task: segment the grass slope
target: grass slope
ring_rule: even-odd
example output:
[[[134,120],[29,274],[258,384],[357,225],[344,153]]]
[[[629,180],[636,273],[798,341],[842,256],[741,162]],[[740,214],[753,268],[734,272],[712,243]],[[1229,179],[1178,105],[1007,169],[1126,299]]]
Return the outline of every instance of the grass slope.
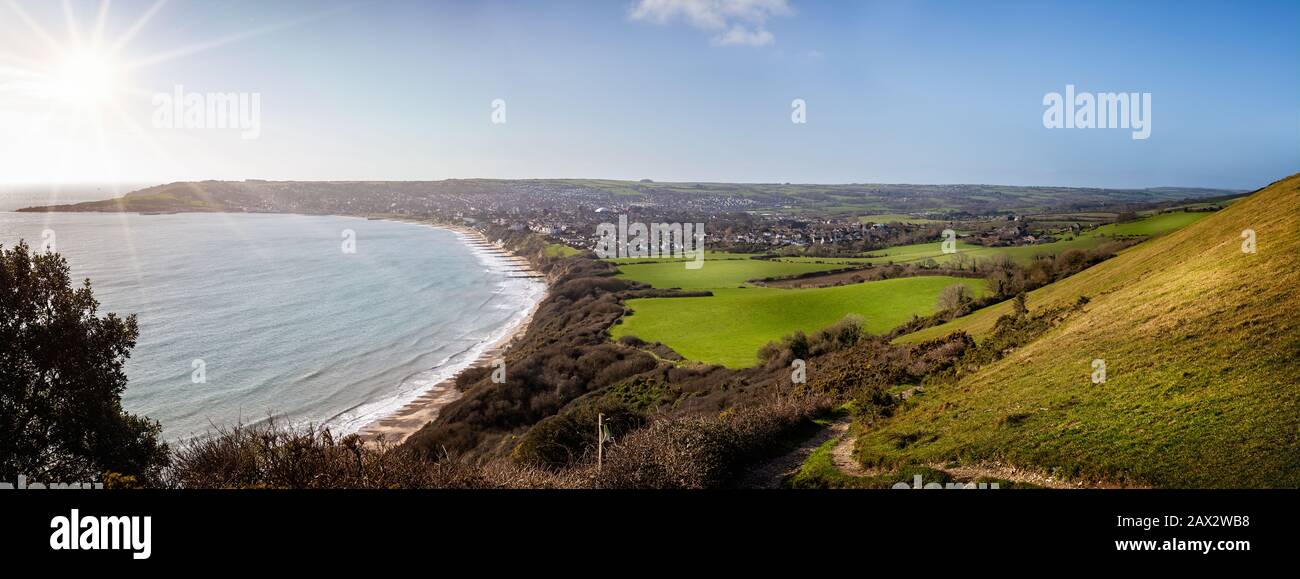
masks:
[[[634,311],[611,330],[613,336],[635,335],[645,340],[663,342],[688,359],[734,367],[746,367],[758,363],[757,352],[765,343],[798,330],[812,332],[834,323],[851,313],[861,315],[869,332],[884,332],[908,320],[913,314],[926,315],[934,311],[939,293],[947,286],[959,283],[966,285],[976,296],[986,291],[983,280],[937,276],[895,279],[827,288],[791,290],[771,288],[713,289],[714,296],[693,298],[651,298],[628,300],[627,305]]]
[[[567,245],[558,243],[547,243],[545,251],[546,255],[552,257],[568,257],[581,254],[583,251],[579,249],[571,247]]]
[[[1300,487],[1300,323],[1300,237],[1300,177],[1286,178],[1188,227],[1140,245],[1108,261],[1031,294],[1030,309],[1087,295],[1093,300],[1083,310],[1038,339],[953,384],[934,386],[898,414],[860,436],[856,450],[867,465],[999,462],[1052,471],[1063,476],[1179,487]],[[983,331],[1005,306],[996,306],[939,329]],[[1104,385],[1090,382],[1093,359],[1106,360],[1108,375]],[[1257,232],[1258,253],[1243,254],[1241,234],[1247,228]]]

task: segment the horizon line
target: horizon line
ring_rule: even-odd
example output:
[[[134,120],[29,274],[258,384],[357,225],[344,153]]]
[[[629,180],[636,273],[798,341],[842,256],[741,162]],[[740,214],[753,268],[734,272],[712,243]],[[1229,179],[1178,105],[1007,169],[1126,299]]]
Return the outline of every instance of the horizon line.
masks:
[[[962,182],[917,182],[855,181],[851,182],[773,181],[672,180],[650,180],[622,178],[581,177],[453,177],[430,179],[277,179],[259,178],[225,179],[216,178],[167,180],[73,181],[0,181],[0,188],[27,187],[104,186],[109,187],[132,186],[145,188],[182,183],[227,182],[355,183],[431,183],[451,181],[607,181],[640,184],[667,184],[682,185],[695,184],[718,185],[789,186],[866,186],[877,185],[920,186],[1023,187],[1114,190],[1196,189],[1237,192],[1254,191],[1287,176],[1282,176],[1256,186],[1231,188],[1195,185],[1117,186],[996,183]]]

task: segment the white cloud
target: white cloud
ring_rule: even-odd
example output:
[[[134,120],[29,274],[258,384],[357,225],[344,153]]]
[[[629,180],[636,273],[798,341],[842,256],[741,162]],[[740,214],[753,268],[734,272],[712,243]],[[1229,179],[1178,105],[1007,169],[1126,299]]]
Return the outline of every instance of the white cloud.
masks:
[[[787,0],[639,0],[630,13],[630,19],[660,24],[668,24],[679,20],[684,21],[693,27],[713,33],[712,40],[716,45],[733,46],[764,46],[774,43],[774,36],[765,26],[768,19],[793,14]]]
[[[716,44],[723,45],[733,45],[762,46],[771,44],[774,40],[773,35],[767,30],[760,28],[751,30],[742,25],[736,25],[732,26],[726,33],[719,36],[715,36],[713,40]]]

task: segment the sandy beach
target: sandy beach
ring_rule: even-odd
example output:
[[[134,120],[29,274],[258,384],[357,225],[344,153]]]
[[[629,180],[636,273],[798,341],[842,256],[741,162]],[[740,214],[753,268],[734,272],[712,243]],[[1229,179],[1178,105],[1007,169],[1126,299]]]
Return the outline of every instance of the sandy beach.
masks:
[[[363,440],[372,441],[382,439],[390,443],[400,443],[428,423],[436,419],[443,408],[460,397],[462,393],[455,388],[455,378],[468,369],[491,365],[494,360],[502,358],[515,339],[526,332],[539,303],[540,298],[524,316],[515,319],[501,338],[495,342],[461,372],[437,384],[398,410],[362,428],[358,433]],[[489,253],[507,263],[511,277],[530,277],[545,281],[541,274],[533,270],[528,260],[498,246],[477,230],[471,228],[448,225],[435,225],[424,222],[408,221],[414,223],[453,231],[462,235],[466,243],[473,248]]]

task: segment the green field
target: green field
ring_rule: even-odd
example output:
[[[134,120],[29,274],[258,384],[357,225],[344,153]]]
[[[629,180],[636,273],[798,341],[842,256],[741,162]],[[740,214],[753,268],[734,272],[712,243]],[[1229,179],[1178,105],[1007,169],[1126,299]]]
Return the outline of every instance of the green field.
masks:
[[[1009,256],[1017,262],[1025,263],[1033,260],[1036,256],[1056,254],[1069,249],[1088,249],[1097,246],[1107,240],[1094,236],[1079,236],[1072,240],[1063,240],[1051,243],[1024,246],[988,247],[973,244],[958,240],[955,247],[956,252],[951,254],[943,254],[940,241],[893,247],[878,251],[870,252],[872,257],[861,260],[872,263],[896,263],[900,264],[920,262],[930,258],[942,265],[961,255],[977,259],[989,259],[1004,255]]]
[[[832,264],[841,267],[847,267],[855,265],[864,265],[871,261],[867,259],[852,257],[816,257],[791,256],[787,257],[773,258],[778,261],[794,263],[813,263]]]
[[[604,260],[616,264],[637,264],[649,262],[655,262],[660,263],[672,261],[688,261],[681,258],[659,258],[637,257],[621,257],[619,258],[608,258]],[[748,259],[754,256],[763,255],[754,253],[743,253],[721,252],[705,250],[705,261],[714,260],[731,260]]]
[[[864,215],[859,217],[859,223],[885,223],[922,224],[941,223],[941,221],[929,219],[913,217],[905,214],[877,214],[875,215]]]
[[[1100,235],[1115,236],[1148,236],[1161,234],[1187,226],[1212,214],[1211,212],[1183,212],[1179,211],[1161,214],[1133,221],[1105,225],[1097,228],[1096,233]]]
[[[1114,258],[1029,294],[1030,312],[1090,297],[1088,304],[1049,332],[951,384],[934,384],[894,416],[865,431],[857,441],[858,456],[865,464],[889,467],[911,464],[1012,465],[1074,479],[1173,487],[1300,487],[1300,368],[1294,358],[1300,347],[1295,305],[1300,302],[1300,271],[1294,258],[1300,251],[1295,233],[1300,222],[1300,176],[1292,176],[1181,230],[1139,245]],[[1003,303],[907,338],[914,341],[960,330],[985,336],[1009,306]],[[1242,252],[1240,232],[1253,229],[1260,241],[1255,255]],[[1103,360],[1108,370],[1105,383],[1092,382],[1093,360]],[[1116,231],[1135,231],[1133,224],[1120,224]],[[1182,214],[1167,214],[1167,220],[1185,219]]]
[[[651,263],[641,263],[621,266],[619,277],[647,283],[657,288],[704,289],[717,288],[735,288],[745,284],[747,280],[760,278],[784,276],[843,268],[844,264],[831,263],[821,264],[746,259],[710,260],[706,258],[701,268],[693,270],[685,268],[686,263],[679,261],[666,261]]]
[[[849,314],[857,314],[863,317],[867,331],[875,333],[887,331],[907,321],[913,314],[928,315],[934,311],[939,293],[947,286],[959,283],[965,285],[977,296],[986,292],[983,279],[925,276],[855,284],[838,287],[796,290],[769,288],[714,289],[714,297],[633,299],[626,303],[634,312],[611,330],[614,337],[633,335],[645,340],[663,342],[688,359],[734,367],[748,367],[758,362],[757,351],[766,343],[798,330],[812,332],[832,324]]]
[[[548,243],[545,250],[546,255],[552,257],[568,257],[581,254],[582,250],[577,249],[564,244],[556,243]]]
[[[1180,211],[1184,209],[1197,210],[1204,210],[1211,209],[1215,210],[1224,208],[1244,198],[1245,197],[1236,197],[1238,198],[1227,199],[1216,201],[1196,202],[1169,208],[1158,209],[1142,211],[1138,212],[1139,215],[1146,216],[1174,211]]]

